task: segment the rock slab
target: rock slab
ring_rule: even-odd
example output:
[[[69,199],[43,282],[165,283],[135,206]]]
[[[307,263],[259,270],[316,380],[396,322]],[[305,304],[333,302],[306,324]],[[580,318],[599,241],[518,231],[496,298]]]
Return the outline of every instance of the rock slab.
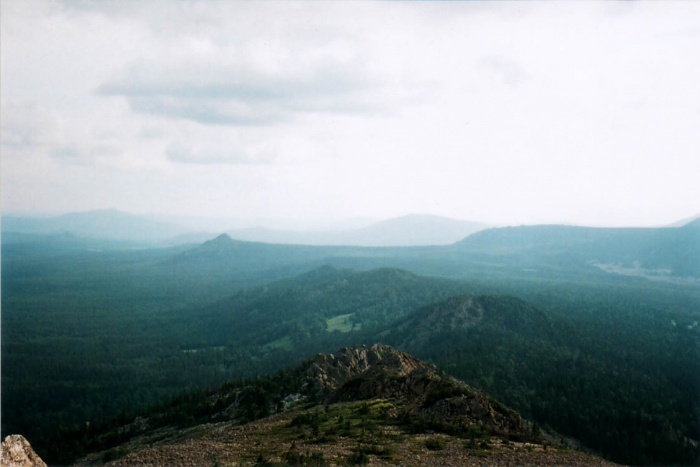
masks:
[[[46,467],[46,463],[35,453],[30,444],[22,435],[9,435],[1,442],[1,456],[0,467]]]

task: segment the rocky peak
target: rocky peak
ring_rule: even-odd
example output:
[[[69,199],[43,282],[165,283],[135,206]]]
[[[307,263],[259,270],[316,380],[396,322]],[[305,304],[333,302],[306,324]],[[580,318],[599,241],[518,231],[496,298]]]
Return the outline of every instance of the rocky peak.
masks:
[[[329,392],[336,390],[348,382],[361,376],[379,372],[385,372],[397,376],[405,376],[411,373],[423,365],[419,360],[412,356],[396,350],[388,346],[375,344],[370,347],[343,348],[337,354],[319,354],[307,363],[305,373],[318,390]]]
[[[30,444],[22,435],[9,435],[1,442],[1,467],[46,467],[45,462],[35,453]]]

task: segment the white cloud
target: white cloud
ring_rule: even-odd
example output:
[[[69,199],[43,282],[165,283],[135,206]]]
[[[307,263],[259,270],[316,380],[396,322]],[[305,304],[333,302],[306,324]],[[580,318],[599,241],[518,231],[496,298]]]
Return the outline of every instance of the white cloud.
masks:
[[[275,159],[272,154],[260,151],[244,150],[239,147],[234,147],[230,144],[222,145],[214,145],[210,144],[194,147],[186,142],[178,141],[169,145],[166,150],[166,155],[168,160],[179,163],[202,164],[266,164],[271,162]]]

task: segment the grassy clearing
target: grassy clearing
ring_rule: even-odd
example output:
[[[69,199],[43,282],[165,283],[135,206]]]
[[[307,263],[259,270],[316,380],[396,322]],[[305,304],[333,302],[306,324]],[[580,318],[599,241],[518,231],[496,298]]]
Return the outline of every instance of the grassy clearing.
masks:
[[[207,351],[223,351],[227,348],[224,346],[217,346],[215,347],[200,348],[194,349],[184,349],[183,348],[182,353],[191,354]]]
[[[361,330],[361,324],[359,323],[353,325],[351,318],[353,314],[349,314],[339,315],[332,318],[326,319],[327,332],[331,332],[336,330],[342,333],[346,333],[355,330]]]
[[[273,341],[269,342],[261,348],[266,351],[276,349],[281,349],[289,351],[293,349],[293,344],[290,336],[287,335]]]

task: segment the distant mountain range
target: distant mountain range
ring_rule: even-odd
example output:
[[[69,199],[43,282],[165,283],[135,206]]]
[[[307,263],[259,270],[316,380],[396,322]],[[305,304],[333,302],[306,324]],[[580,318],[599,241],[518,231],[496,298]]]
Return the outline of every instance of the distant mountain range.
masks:
[[[458,245],[465,250],[513,251],[525,248],[537,250],[579,247],[602,241],[610,248],[627,247],[646,243],[675,241],[674,237],[680,227],[692,238],[698,229],[700,220],[696,217],[677,222],[666,228],[593,228],[556,225],[490,228],[486,224],[437,216],[415,214],[376,222],[366,227],[342,230],[310,231],[270,229],[263,227],[229,230],[228,235],[235,240],[286,245],[343,246],[369,246],[373,247]],[[180,245],[188,243],[202,243],[215,237],[217,233],[195,230],[176,223],[159,220],[152,216],[131,214],[111,209],[66,214],[54,217],[32,217],[9,215],[2,215],[2,231],[4,235],[3,242],[27,240],[15,234],[49,235],[68,234],[81,238],[163,245]],[[626,239],[633,239],[631,244]]]
[[[279,230],[260,227],[228,231],[231,238],[252,242],[305,245],[397,246],[442,245],[454,243],[470,234],[486,228],[486,224],[428,215],[411,215],[377,222],[362,228],[342,230],[312,231]],[[38,234],[71,234],[86,238],[170,245],[189,243],[200,243],[212,238],[217,234],[204,231],[194,231],[190,228],[176,223],[157,220],[148,216],[131,214],[109,209],[67,214],[55,217],[43,218],[6,215],[2,216],[2,231],[9,233]]]
[[[2,229],[3,233],[41,234],[45,235],[68,234],[94,239],[140,242],[159,242],[180,235],[186,234],[187,230],[179,226],[151,219],[147,217],[127,213],[111,209],[66,214],[55,217],[44,218],[34,217],[23,217],[7,215],[2,215]]]
[[[248,229],[220,235],[204,232],[187,232],[180,226],[113,210],[68,214],[52,218],[35,218],[4,216],[2,220],[2,245],[19,244],[35,249],[99,250],[181,245],[180,255],[173,258],[174,264],[181,269],[193,268],[201,273],[224,273],[237,270],[268,272],[277,268],[280,275],[301,272],[307,268],[325,264],[362,269],[387,266],[401,267],[421,274],[466,277],[476,274],[509,274],[529,271],[534,274],[607,273],[659,280],[682,277],[700,278],[700,219],[692,219],[678,227],[634,228],[602,228],[550,225],[486,228],[483,224],[423,215],[408,216],[382,221],[361,229],[330,232],[303,232]]]

